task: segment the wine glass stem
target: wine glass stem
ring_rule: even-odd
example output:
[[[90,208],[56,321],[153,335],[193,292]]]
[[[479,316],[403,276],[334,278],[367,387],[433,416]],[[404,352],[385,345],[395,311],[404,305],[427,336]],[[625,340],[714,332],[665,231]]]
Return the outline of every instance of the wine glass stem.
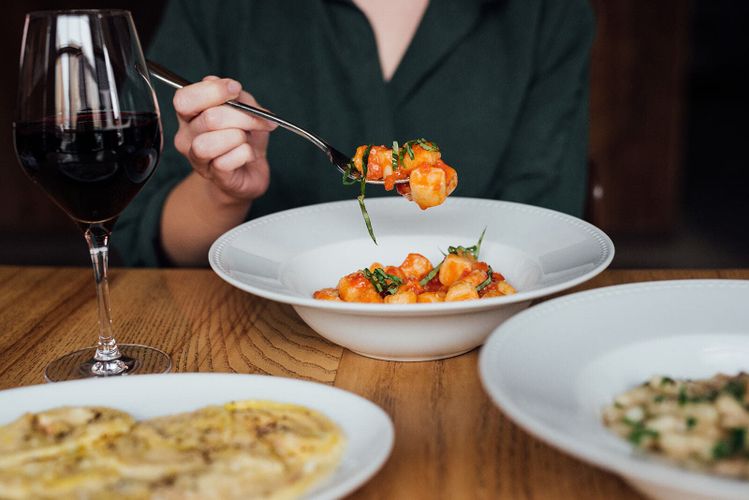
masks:
[[[96,285],[98,307],[99,329],[99,338],[93,364],[90,370],[97,376],[118,375],[127,369],[127,365],[120,360],[121,356],[117,343],[113,335],[107,275],[108,269],[108,247],[110,234],[109,230],[98,224],[93,224],[85,232],[85,237],[88,244],[91,257]]]

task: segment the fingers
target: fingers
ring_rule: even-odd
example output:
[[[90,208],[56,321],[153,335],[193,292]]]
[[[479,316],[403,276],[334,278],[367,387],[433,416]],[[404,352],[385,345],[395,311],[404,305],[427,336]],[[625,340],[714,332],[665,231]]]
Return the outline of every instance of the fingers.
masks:
[[[270,131],[275,130],[278,126],[278,124],[261,118],[250,115],[242,111],[241,113],[254,119],[258,124],[257,130],[263,130]],[[245,91],[241,91],[238,99],[237,100],[242,103],[251,105],[260,109],[267,111],[269,110],[259,105],[253,96],[249,93]],[[234,111],[240,111],[238,110],[231,110]]]
[[[256,156],[252,147],[247,143],[243,143],[226,153],[212,160],[210,165],[212,169],[220,171],[227,172],[240,168],[246,164],[255,160]]]
[[[229,100],[239,98],[241,90],[241,84],[235,80],[229,79],[219,79],[207,78],[202,81],[186,86],[176,91],[174,96],[173,103],[175,109],[180,118],[188,121],[205,110],[212,107],[218,106]]]
[[[214,159],[223,155],[243,144],[247,144],[247,135],[245,131],[238,129],[226,129],[222,130],[212,131],[201,134],[193,139],[189,149],[188,156],[192,164],[197,168],[204,167]]]
[[[233,128],[241,129],[247,131],[271,131],[276,128],[276,124],[241,111],[227,106],[217,106],[206,109],[189,122],[189,126],[190,130],[193,135],[198,135],[208,131],[213,131],[222,129]],[[250,99],[241,99],[246,103]],[[243,92],[242,94],[250,95]]]
[[[201,82],[190,85],[178,90],[175,94],[173,102],[175,109],[181,120],[190,122],[194,135],[207,131],[225,128],[241,128],[245,130],[275,130],[276,124],[223,105],[226,101],[234,99],[253,106],[260,107],[253,96],[247,92],[241,91],[240,83],[230,79],[223,79],[213,76],[207,76]]]
[[[269,132],[277,128],[276,124],[224,105],[229,100],[236,100],[259,107],[252,95],[242,91],[238,82],[207,75],[201,82],[186,86],[175,93],[174,105],[179,123],[179,128],[174,138],[175,147],[182,154],[187,157],[196,173],[206,179],[233,198],[245,200],[257,198],[268,189],[270,171],[265,158]]]
[[[247,143],[218,158],[211,163],[207,173],[212,182],[228,193],[232,193],[236,196],[240,192],[243,199],[254,199],[263,194],[268,188],[270,176],[270,170],[267,162],[263,159],[256,159]],[[248,157],[251,161],[245,161]]]

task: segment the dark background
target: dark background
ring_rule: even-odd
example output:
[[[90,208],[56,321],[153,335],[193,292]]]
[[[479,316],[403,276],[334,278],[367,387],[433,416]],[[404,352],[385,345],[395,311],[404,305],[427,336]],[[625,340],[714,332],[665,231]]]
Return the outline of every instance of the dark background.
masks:
[[[606,231],[618,247],[613,267],[749,267],[749,154],[746,147],[749,136],[749,3],[744,0],[591,0],[597,19],[597,34],[592,54],[590,159],[592,171],[591,198],[586,218]],[[145,48],[157,25],[165,0],[119,2],[111,1],[29,1],[5,5],[0,61],[5,70],[0,87],[0,264],[88,264],[85,244],[75,225],[24,176],[14,156],[12,142],[12,121],[17,82],[17,70],[24,14],[32,10],[72,8],[126,8],[131,10]]]

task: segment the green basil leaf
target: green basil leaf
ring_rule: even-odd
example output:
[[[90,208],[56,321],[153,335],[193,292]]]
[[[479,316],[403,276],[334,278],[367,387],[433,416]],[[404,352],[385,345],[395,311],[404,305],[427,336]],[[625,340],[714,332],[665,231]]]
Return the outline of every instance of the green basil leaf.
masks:
[[[439,147],[434,143],[426,140],[427,139],[421,138],[416,140],[417,144],[421,146],[424,150],[432,152],[436,152],[440,151]]]
[[[481,234],[477,244],[470,247],[456,246],[448,246],[448,253],[449,253],[461,256],[469,253],[478,259],[482,242],[486,231],[486,226]]]
[[[391,295],[397,293],[398,289],[402,284],[402,280],[397,276],[387,273],[381,268],[377,268],[373,272],[366,268],[364,269],[360,270],[380,294],[389,294]]]
[[[490,265],[488,268],[488,273],[487,271],[488,276],[486,280],[485,280],[476,287],[476,291],[481,291],[492,283],[493,278],[492,274],[494,273]]]
[[[370,217],[365,206],[364,201],[364,196],[363,194],[356,198],[359,203],[363,218],[369,234],[374,243],[377,244],[377,241],[373,229]]]
[[[368,145],[362,157],[362,172],[360,182],[360,193],[363,200],[365,194],[366,184],[366,180],[368,169],[368,161],[372,147],[372,145]]]
[[[347,164],[344,170],[342,181],[343,185],[351,185],[355,184],[360,181],[352,176],[352,172],[355,168],[353,160]]]
[[[432,269],[426,276],[419,281],[420,286],[424,287],[425,286],[437,275],[442,264],[442,262],[440,262],[437,266]]]

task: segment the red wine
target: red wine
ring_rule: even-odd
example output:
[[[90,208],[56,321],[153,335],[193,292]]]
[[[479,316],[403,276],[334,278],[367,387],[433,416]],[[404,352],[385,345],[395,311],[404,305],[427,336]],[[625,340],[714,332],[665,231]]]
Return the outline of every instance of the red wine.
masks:
[[[154,171],[161,151],[162,134],[159,119],[155,113],[124,113],[115,124],[106,125],[106,114],[82,114],[77,117],[75,128],[64,128],[56,123],[54,118],[38,122],[23,122],[14,124],[14,137],[17,157],[27,174],[37,183],[76,221],[87,224],[114,220],[138,192]]]

